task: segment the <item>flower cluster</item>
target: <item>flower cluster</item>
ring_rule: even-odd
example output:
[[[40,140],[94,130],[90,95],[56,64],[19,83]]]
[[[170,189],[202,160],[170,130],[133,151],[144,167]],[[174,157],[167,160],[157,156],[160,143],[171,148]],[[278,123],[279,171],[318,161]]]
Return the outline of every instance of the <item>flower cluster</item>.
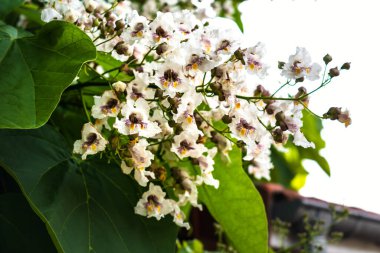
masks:
[[[284,98],[275,96],[278,91],[288,85],[295,85],[306,80],[317,80],[322,67],[312,61],[306,49],[298,47],[295,54],[290,56],[288,63],[280,63],[281,73],[288,81],[272,94],[262,85],[267,75],[268,66],[264,61],[265,49],[262,43],[246,48],[242,48],[242,33],[232,21],[220,18],[200,19],[192,11],[160,12],[151,20],[131,9],[131,4],[126,1],[116,2],[112,5],[100,0],[61,0],[52,2],[42,13],[42,20],[63,19],[75,23],[91,36],[99,51],[105,51],[125,64],[119,69],[132,76],[132,80],[127,82],[114,80],[111,90],[107,90],[100,96],[95,96],[91,114],[93,121],[84,125],[81,139],[74,143],[74,153],[81,154],[82,159],[102,151],[110,153],[110,157],[120,163],[122,173],[133,174],[134,179],[143,187],[150,186],[134,208],[137,214],[159,219],[168,214],[172,215],[175,223],[188,228],[184,214],[180,208],[188,203],[199,208],[197,186],[204,184],[218,188],[220,182],[212,176],[214,169],[214,157],[218,153],[228,161],[228,153],[234,144],[242,148],[245,161],[249,161],[248,172],[259,178],[270,179],[271,162],[270,157],[270,146],[285,144],[291,134],[294,144],[307,148],[315,146],[302,134],[302,112],[308,105],[310,94],[327,84],[334,76],[323,77],[320,87],[308,93],[304,87],[300,87],[297,94]],[[325,118],[337,119],[347,125],[350,123],[349,114],[338,109],[328,111]],[[164,192],[162,186],[170,191]]]

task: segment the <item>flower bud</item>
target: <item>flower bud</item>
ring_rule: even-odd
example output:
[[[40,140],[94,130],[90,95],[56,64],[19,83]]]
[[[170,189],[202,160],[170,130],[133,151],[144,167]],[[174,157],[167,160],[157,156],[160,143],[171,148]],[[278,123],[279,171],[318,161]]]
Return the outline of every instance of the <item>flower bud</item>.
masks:
[[[151,166],[149,170],[153,172],[155,174],[155,178],[161,180],[159,181],[164,182],[166,180],[167,176],[167,172],[165,168],[161,166],[157,167],[158,166]]]
[[[330,62],[332,61],[332,57],[328,54],[327,54],[323,57],[323,61],[324,61],[326,65]]]
[[[167,43],[163,43],[159,45],[158,45],[155,51],[156,51],[157,54],[160,55],[166,52],[168,49],[169,48]]]
[[[129,49],[127,44],[126,44],[122,41],[118,42],[114,47],[114,48],[119,55],[128,55],[128,49]]]
[[[294,81],[297,83],[303,82],[304,81],[304,77],[299,77],[301,78],[298,78]]]
[[[285,62],[279,61],[278,63],[278,67],[279,69],[283,69],[285,65]]]
[[[273,138],[275,142],[279,143],[283,143],[285,140],[286,139],[284,135],[282,130],[280,128],[276,128],[272,133]]]
[[[340,72],[338,68],[336,66],[335,68],[331,68],[329,71],[329,74],[331,78],[336,77],[340,75]]]
[[[125,24],[122,20],[118,20],[115,22],[116,30],[123,30],[125,28]]]
[[[232,122],[232,118],[230,116],[226,115],[225,114],[222,118],[222,121],[226,124],[228,124]]]
[[[307,105],[308,105],[309,101],[309,97],[304,95],[308,94],[307,93],[307,92],[306,88],[301,86],[302,87],[299,87],[297,94],[295,96],[296,99],[302,98],[301,101]],[[297,100],[295,103],[297,104]]]
[[[127,86],[126,83],[119,81],[116,82],[112,84],[113,89],[117,92],[122,93],[125,91]]]
[[[244,53],[240,48],[234,52],[234,55],[236,58],[237,59],[240,61],[241,61],[241,63],[245,65],[245,61],[243,55],[244,57]]]
[[[336,120],[338,119],[340,114],[341,114],[341,108],[337,107],[332,107],[330,108],[329,108],[328,112],[323,115],[324,118],[328,118],[332,120]]]
[[[350,69],[350,64],[352,63],[349,62],[344,63],[341,67],[341,69],[348,70]]]

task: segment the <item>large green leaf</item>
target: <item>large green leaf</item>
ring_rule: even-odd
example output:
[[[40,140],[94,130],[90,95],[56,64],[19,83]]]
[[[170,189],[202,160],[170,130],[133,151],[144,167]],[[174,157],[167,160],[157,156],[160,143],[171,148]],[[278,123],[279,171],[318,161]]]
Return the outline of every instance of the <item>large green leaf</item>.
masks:
[[[63,138],[48,125],[35,130],[0,130],[0,163],[6,170],[15,179],[34,210],[45,223],[52,238],[59,252],[72,253],[78,253],[95,252],[99,253],[140,252],[146,252],[167,253],[174,252],[177,229],[173,222],[169,219],[159,221],[134,214],[134,207],[141,196],[141,190],[131,178],[121,173],[118,166],[96,159],[78,164],[71,159],[71,151],[66,147]]]
[[[320,155],[320,150],[325,147],[325,141],[322,139],[321,134],[322,128],[323,130],[322,120],[316,117],[310,113],[305,110],[303,112],[303,127],[302,129],[304,134],[307,139],[315,144],[315,149],[310,148],[306,149],[299,147],[300,157],[307,159],[315,160],[325,173],[330,176],[330,169],[329,165],[327,161],[324,157]]]
[[[201,201],[205,204],[212,215],[222,226],[235,248],[240,253],[267,253],[268,247],[268,239],[267,220],[264,206],[260,195],[254,186],[251,180],[246,174],[242,168],[241,157],[241,153],[239,149],[234,147],[230,154],[231,163],[227,163],[223,158],[218,153],[215,160],[215,169],[213,173],[214,177],[220,181],[220,186],[218,189],[208,186],[203,186],[199,188],[199,194]]]
[[[68,87],[75,77],[83,63],[96,57],[96,50],[90,38],[74,25],[61,21],[54,21],[45,25],[37,35],[32,37],[28,33],[20,31],[13,27],[5,25],[0,25],[0,74],[0,94],[1,98],[0,103],[0,128],[36,128],[46,123],[57,104],[63,91]]]
[[[36,252],[52,253],[57,252],[51,241],[44,225],[35,213],[34,213],[25,199],[20,193],[8,193],[0,195],[0,252],[13,253]]]
[[[0,9],[0,19],[4,18],[6,15],[19,6],[25,1],[23,0],[1,0]]]

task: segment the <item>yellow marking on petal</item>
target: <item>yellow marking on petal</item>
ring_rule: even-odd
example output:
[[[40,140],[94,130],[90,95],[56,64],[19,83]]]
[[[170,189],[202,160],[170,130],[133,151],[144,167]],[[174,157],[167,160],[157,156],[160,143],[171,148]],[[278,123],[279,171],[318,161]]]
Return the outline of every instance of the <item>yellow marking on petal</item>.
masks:
[[[240,131],[240,135],[245,135],[246,133],[246,128],[242,128]]]
[[[199,64],[195,63],[193,64],[192,65],[192,69],[194,70],[198,70],[198,65]]]
[[[297,67],[296,69],[295,67],[295,74],[298,75],[301,73],[301,68]]]
[[[249,68],[252,70],[256,69],[255,68],[255,64],[251,63],[253,64],[249,64]]]
[[[241,106],[240,102],[239,102],[235,104],[235,108],[238,109],[242,108],[241,107]]]
[[[148,213],[150,213],[154,211],[154,206],[152,204],[148,204],[146,207]]]
[[[135,126],[135,124],[133,122],[130,126],[130,130],[134,130]]]
[[[91,150],[94,151],[96,150],[97,146],[94,144],[91,145]]]
[[[168,81],[164,81],[163,85],[164,87],[168,87]]]
[[[159,37],[155,37],[154,40],[157,44],[161,39],[161,37],[157,36]]]
[[[211,49],[211,45],[206,45],[205,48],[207,53],[210,53]]]
[[[305,69],[307,74],[309,74],[311,70],[311,68],[309,67]]]
[[[144,32],[140,31],[136,34],[138,38],[139,36],[141,38],[143,35],[143,33]]]
[[[161,210],[161,206],[159,204],[156,208],[157,212],[159,212],[159,214]]]
[[[174,82],[173,83],[173,87],[176,88],[178,84],[178,82],[176,81]]]
[[[183,155],[187,152],[187,151],[186,147],[185,149],[184,147],[183,150],[182,148],[180,152],[182,156]]]
[[[117,111],[117,109],[115,107],[111,109],[112,114],[113,113],[116,113]]]
[[[193,119],[191,116],[187,116],[187,118],[186,119],[189,124],[192,123]]]

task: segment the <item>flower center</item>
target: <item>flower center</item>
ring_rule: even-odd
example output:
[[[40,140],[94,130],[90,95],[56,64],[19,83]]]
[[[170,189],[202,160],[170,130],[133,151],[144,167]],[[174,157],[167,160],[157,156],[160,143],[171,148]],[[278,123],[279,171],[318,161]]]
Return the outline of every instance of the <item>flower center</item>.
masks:
[[[155,211],[160,212],[161,208],[161,203],[159,201],[157,196],[155,195],[149,195],[146,202],[145,207],[147,209],[148,213],[151,213]]]
[[[171,86],[175,88],[177,85],[181,83],[181,81],[179,77],[178,78],[178,73],[177,73],[171,69],[164,71],[164,76],[160,78],[161,84],[165,87],[171,87]]]
[[[89,133],[91,134],[87,135],[86,141],[82,144],[82,148],[84,149],[88,149],[88,147],[91,147],[92,150],[95,150],[96,148],[96,144],[98,143],[97,138],[97,134],[93,133]]]
[[[111,113],[109,112],[115,113],[117,111],[116,107],[117,107],[119,102],[118,101],[117,99],[112,98],[110,99],[109,99],[105,105],[101,107],[101,110],[105,113]]]
[[[247,121],[243,119],[240,119],[240,121],[237,125],[236,129],[240,132],[240,135],[247,136],[245,135],[252,134],[254,132],[255,128],[253,126],[249,125]]]

